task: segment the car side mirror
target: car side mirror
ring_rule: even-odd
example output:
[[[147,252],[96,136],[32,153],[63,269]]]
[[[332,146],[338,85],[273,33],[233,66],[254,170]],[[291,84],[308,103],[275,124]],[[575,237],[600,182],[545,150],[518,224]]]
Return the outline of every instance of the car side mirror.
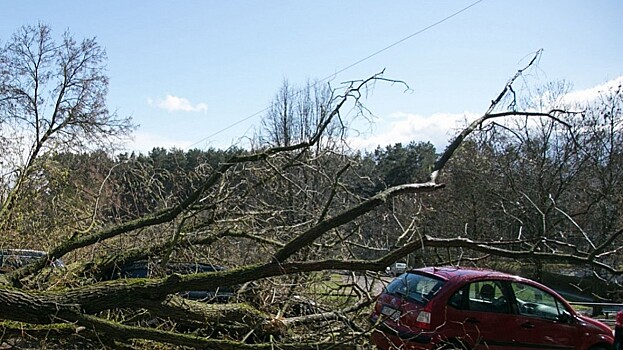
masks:
[[[569,312],[565,311],[561,311],[563,312],[556,317],[557,321],[561,323],[571,323],[572,319],[572,318]]]

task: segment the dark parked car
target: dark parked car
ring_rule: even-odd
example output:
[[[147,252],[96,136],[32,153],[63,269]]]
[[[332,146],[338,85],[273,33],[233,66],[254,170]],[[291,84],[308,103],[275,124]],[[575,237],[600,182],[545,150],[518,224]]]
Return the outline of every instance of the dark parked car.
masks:
[[[23,266],[34,262],[39,259],[47,256],[47,252],[27,249],[2,249],[0,252],[0,273],[7,273]],[[50,267],[63,267],[64,265],[61,259],[54,259],[50,261]]]
[[[610,349],[613,343],[613,331],[607,325],[579,314],[559,295],[549,288],[531,280],[491,270],[445,267],[429,267],[409,271],[394,279],[379,297],[370,318],[375,327],[371,340],[379,349],[438,349],[445,348],[494,350],[499,349],[564,349],[587,350]]]
[[[110,279],[127,278],[146,278],[161,275],[169,275],[174,273],[184,275],[199,273],[215,272],[225,270],[225,268],[221,266],[195,262],[169,262],[165,264],[164,269],[159,263],[140,260],[125,265],[113,272]],[[224,302],[229,300],[235,296],[234,289],[230,287],[226,287],[213,290],[205,290],[187,291],[178,294],[187,299],[210,302]]]

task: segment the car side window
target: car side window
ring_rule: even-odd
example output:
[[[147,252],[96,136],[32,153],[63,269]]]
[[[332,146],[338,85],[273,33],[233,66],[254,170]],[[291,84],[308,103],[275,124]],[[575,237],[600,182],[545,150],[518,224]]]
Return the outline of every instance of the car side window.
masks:
[[[458,290],[450,297],[448,301],[448,305],[455,307],[453,308],[462,309],[467,309],[467,301],[466,297],[468,293],[468,286],[464,286]]]
[[[535,317],[551,320],[559,320],[563,315],[568,313],[563,304],[553,295],[536,287],[524,283],[512,282],[511,286],[515,296],[519,313],[526,316]]]
[[[460,289],[450,297],[448,304],[456,308],[473,311],[504,313],[510,313],[510,305],[507,298],[504,294],[501,282],[497,281],[488,280],[473,282]]]
[[[488,280],[489,281],[479,281],[471,283],[469,289],[469,301],[468,305],[470,310],[479,311],[505,313],[510,313],[510,308],[509,303],[503,292],[501,282]]]

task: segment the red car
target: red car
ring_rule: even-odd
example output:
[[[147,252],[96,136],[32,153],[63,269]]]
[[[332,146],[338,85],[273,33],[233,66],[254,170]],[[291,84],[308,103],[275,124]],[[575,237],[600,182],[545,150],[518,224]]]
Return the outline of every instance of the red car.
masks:
[[[611,328],[600,322],[578,314],[562,297],[549,288],[531,280],[491,270],[448,267],[429,267],[409,271],[394,279],[379,297],[370,318],[375,327],[370,340],[380,349],[481,349],[485,350],[506,349],[526,350],[530,349],[547,350],[610,350],[613,343],[613,332]]]

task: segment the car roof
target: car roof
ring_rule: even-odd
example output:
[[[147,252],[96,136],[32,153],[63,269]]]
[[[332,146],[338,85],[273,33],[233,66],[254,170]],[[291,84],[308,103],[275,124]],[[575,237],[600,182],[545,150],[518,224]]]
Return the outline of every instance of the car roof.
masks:
[[[440,267],[426,267],[412,270],[409,272],[421,272],[439,277],[445,280],[460,280],[464,281],[491,278],[510,280],[524,280],[523,278],[513,275],[493,270],[481,268],[446,266]]]

